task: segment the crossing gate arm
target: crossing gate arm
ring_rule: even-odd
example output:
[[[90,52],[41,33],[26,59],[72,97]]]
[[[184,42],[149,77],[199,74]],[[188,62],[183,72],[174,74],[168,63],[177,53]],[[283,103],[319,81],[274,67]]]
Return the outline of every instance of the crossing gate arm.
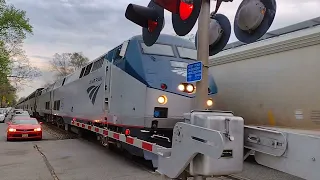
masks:
[[[88,130],[104,136],[105,137],[109,137],[153,153],[159,155],[158,166],[158,172],[165,175],[170,178],[177,178],[185,169],[193,158],[199,153],[217,159],[221,157],[224,148],[223,133],[217,131],[186,123],[180,122],[176,124],[173,131],[172,148],[166,148],[158,145],[154,143],[147,142],[134,137],[126,136],[123,134],[114,132],[109,130],[86,124],[74,121],[70,122],[74,126]]]
[[[160,146],[154,143],[152,143],[133,137],[124,135],[124,134],[111,131],[107,129],[101,128],[94,126],[82,123],[76,121],[72,121],[71,124],[74,126],[91,131],[103,136],[106,137],[112,138],[117,140],[128,144],[142,149],[150,152],[156,154],[158,153],[158,149],[167,149],[167,148]]]

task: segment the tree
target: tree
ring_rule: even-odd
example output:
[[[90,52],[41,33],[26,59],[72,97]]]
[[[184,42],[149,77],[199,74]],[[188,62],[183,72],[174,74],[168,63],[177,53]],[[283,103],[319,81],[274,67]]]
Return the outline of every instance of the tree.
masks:
[[[1,107],[5,107],[9,104],[8,103],[12,105],[13,104],[15,104],[16,100],[15,102],[16,96],[16,88],[13,87],[8,80],[6,81],[1,83],[0,88]]]
[[[22,10],[17,9],[12,5],[8,5],[5,0],[0,0],[0,41],[3,47],[6,51],[6,56],[7,54],[10,62],[6,65],[10,71],[10,73],[7,72],[7,76],[11,80],[20,85],[24,82],[29,81],[41,75],[39,69],[31,66],[29,61],[25,53],[22,49],[23,41],[26,38],[27,34],[32,34],[32,27],[29,23],[29,18],[26,17],[26,12]]]
[[[60,54],[56,53],[53,57],[53,58],[50,62],[51,68],[55,73],[56,79],[58,79],[68,75],[72,73],[76,70],[88,64],[89,60],[88,58],[84,56],[81,52],[75,52],[73,53],[64,53]]]
[[[6,83],[7,77],[7,76],[10,72],[9,65],[10,63],[9,54],[5,48],[4,45],[4,43],[0,41],[0,84],[4,83],[5,81]]]
[[[41,72],[40,72],[39,68],[35,67],[32,66],[27,58],[23,58],[25,59],[21,59],[13,61],[12,60],[10,67],[11,71],[10,75],[7,76],[10,80],[15,86],[19,91],[22,87],[21,85],[28,85],[29,82],[35,78],[41,76]]]
[[[9,100],[14,97],[17,90],[17,87],[21,87],[24,82],[27,82],[40,75],[39,69],[31,66],[29,61],[26,56],[24,51],[22,50],[23,40],[26,38],[27,34],[32,34],[32,27],[29,23],[29,20],[26,16],[26,12],[22,10],[17,9],[12,5],[8,5],[5,0],[0,0],[0,96],[13,102],[15,100]],[[13,81],[16,87],[11,86]]]
[[[4,42],[6,48],[9,52],[11,57],[15,57],[15,56],[23,54],[23,52],[21,48],[22,46],[23,41],[26,37],[27,33],[31,33],[32,35],[32,27],[29,23],[29,19],[26,16],[26,12],[22,10],[17,9],[12,5],[7,5],[5,0],[0,0],[0,41]]]

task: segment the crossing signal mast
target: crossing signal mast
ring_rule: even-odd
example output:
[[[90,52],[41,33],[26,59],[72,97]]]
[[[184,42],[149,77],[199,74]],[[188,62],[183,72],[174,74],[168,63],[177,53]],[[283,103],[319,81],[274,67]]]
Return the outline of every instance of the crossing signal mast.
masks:
[[[172,13],[172,22],[175,33],[180,36],[186,36],[192,29],[198,19],[198,32],[197,30],[195,41],[197,49],[197,59],[202,62],[202,79],[196,83],[197,90],[196,95],[196,105],[195,109],[205,109],[206,106],[208,81],[207,77],[208,71],[208,61],[209,57],[218,53],[224,48],[229,40],[231,32],[231,25],[227,17],[222,14],[217,14],[217,13],[222,2],[233,2],[233,0],[217,0],[215,9],[216,10],[210,13],[210,0],[151,0],[147,7],[131,4],[128,5],[126,10],[125,17],[129,20],[142,27],[142,34],[144,42],[147,46],[152,46],[157,40],[165,24],[164,15],[164,9]],[[238,40],[245,43],[250,43],[254,42],[263,36],[270,27],[274,19],[276,11],[276,0],[243,0],[236,13],[234,24],[234,32]]]
[[[164,15],[164,9],[172,13],[172,22],[175,33],[180,36],[185,36],[190,32],[198,19],[198,29],[196,34],[195,45],[197,49],[197,59],[202,62],[202,78],[196,84],[196,105],[194,109],[202,110],[206,108],[206,104],[208,93],[208,62],[209,56],[213,56],[223,50],[229,40],[231,32],[231,23],[225,15],[217,13],[222,2],[233,2],[233,0],[217,0],[215,10],[210,13],[210,0],[151,0],[146,8],[145,7],[133,4],[129,4],[125,14],[126,18],[142,27],[142,34],[144,43],[148,46],[152,46],[157,40],[165,24]],[[272,24],[276,13],[276,0],[243,0],[237,10],[234,23],[234,33],[238,40],[245,43],[253,43],[263,36],[268,30]]]

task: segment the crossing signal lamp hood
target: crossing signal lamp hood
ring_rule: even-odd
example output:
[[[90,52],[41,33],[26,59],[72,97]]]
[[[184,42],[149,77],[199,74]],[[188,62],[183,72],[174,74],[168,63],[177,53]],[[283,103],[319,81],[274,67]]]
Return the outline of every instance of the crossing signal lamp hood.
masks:
[[[159,6],[152,1],[150,1],[148,5],[148,7],[138,6],[140,5],[130,4],[128,5],[125,13],[125,17],[129,20],[138,25],[142,27],[142,32],[143,40],[146,46],[152,46],[157,40],[164,26],[164,9]]]
[[[184,36],[186,35],[191,31],[195,24],[198,18],[201,8],[201,0],[153,0],[154,2],[163,8],[172,13],[172,22],[175,33],[180,36]]]

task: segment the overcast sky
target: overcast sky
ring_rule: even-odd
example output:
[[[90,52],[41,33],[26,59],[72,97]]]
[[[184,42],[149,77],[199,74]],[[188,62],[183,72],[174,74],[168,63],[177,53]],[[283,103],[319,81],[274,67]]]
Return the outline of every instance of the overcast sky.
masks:
[[[73,52],[82,52],[91,60],[99,56],[133,36],[141,33],[141,28],[127,20],[124,15],[126,7],[129,3],[133,3],[146,6],[149,0],[53,0],[7,0],[8,3],[12,3],[18,8],[26,11],[31,23],[34,28],[34,34],[25,41],[24,48],[32,64],[42,69],[43,75],[29,84],[29,87],[24,87],[23,91],[19,92],[19,97],[26,96],[52,78],[52,72],[50,72],[48,62],[52,57],[54,53]],[[275,20],[270,30],[276,29],[319,16],[320,0],[278,0],[277,3],[278,8]],[[234,16],[237,8],[242,0],[235,0],[231,3],[224,3],[220,8],[219,13],[225,14],[233,25]],[[170,14],[166,12],[166,24],[162,33],[173,34]],[[229,42],[237,41],[233,34]],[[191,33],[196,32],[196,25]],[[211,1],[213,5],[216,1]],[[214,7],[212,4],[212,11]]]

